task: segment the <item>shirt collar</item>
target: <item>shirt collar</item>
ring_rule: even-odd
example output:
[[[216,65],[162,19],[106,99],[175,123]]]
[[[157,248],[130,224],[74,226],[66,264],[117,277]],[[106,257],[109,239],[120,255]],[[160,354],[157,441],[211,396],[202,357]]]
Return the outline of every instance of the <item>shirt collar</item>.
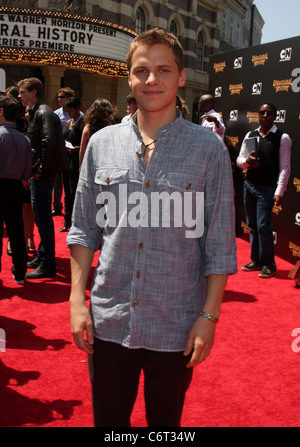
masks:
[[[277,127],[274,123],[272,127],[271,127],[267,133],[267,135],[270,133],[276,133],[277,129]],[[260,126],[258,130],[259,132],[260,134],[261,132],[261,128]]]
[[[184,121],[182,114],[180,110],[176,109],[177,119],[176,119],[162,128],[158,129],[157,133],[157,137],[173,132],[180,129],[183,125]],[[139,132],[139,130],[136,123],[137,121],[137,112],[135,112],[130,121],[137,131]]]
[[[2,126],[1,127],[11,128],[15,128],[15,124],[13,123],[4,123],[0,125]]]

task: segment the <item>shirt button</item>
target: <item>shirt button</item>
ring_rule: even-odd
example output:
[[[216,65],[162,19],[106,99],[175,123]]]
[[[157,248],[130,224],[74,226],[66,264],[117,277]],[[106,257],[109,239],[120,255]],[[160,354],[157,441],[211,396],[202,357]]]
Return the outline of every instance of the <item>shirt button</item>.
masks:
[[[139,244],[139,248],[142,249],[143,248],[143,244],[142,240]]]
[[[146,187],[149,188],[150,187],[150,183],[147,179],[146,183]]]
[[[109,177],[106,178],[106,182],[108,185],[110,180]]]
[[[140,304],[138,303],[140,302],[136,301],[134,302],[133,302],[131,306],[134,307]]]
[[[191,188],[191,184],[189,183],[186,187],[187,191],[188,190]]]
[[[137,278],[140,278],[140,272],[138,271],[136,275]]]

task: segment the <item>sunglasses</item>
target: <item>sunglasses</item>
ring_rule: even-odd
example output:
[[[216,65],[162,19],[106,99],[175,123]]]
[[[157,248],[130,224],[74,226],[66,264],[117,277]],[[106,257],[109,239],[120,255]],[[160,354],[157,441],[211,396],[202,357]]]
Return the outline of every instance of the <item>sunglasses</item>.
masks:
[[[258,112],[259,114],[259,115],[263,116],[265,115],[270,116],[274,116],[274,115],[273,111],[262,111],[262,110]]]
[[[59,96],[56,98],[60,99],[64,99],[66,97],[64,96]]]

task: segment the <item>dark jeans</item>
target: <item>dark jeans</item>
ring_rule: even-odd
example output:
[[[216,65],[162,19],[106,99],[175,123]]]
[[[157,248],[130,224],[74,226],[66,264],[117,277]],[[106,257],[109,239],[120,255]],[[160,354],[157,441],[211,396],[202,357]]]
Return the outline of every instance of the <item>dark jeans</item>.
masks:
[[[148,427],[179,427],[186,392],[192,379],[192,369],[186,367],[190,357],[184,357],[182,352],[159,352],[142,349],[129,349],[116,344],[95,339],[94,354],[89,357],[90,374],[92,386],[94,421],[96,427],[130,427],[130,417],[138,391],[140,372],[144,370],[144,392]]]
[[[64,191],[65,195],[64,204],[64,208],[65,224],[70,227],[71,223],[72,214],[76,191],[77,186],[79,177],[79,152],[68,153],[69,163],[69,170],[62,173]]]
[[[41,176],[38,180],[32,179],[31,182],[31,197],[34,219],[40,235],[40,242],[37,253],[41,266],[50,269],[55,269],[56,264],[55,259],[55,243],[54,226],[51,212],[52,192],[54,184],[54,175],[52,176]]]
[[[57,213],[58,212],[62,211],[62,202],[61,202],[63,186],[62,183],[62,177],[61,173],[56,173],[55,178],[54,186],[53,191],[53,211],[54,209]]]
[[[247,224],[250,229],[251,255],[251,259],[262,266],[265,266],[271,268],[276,268],[275,259],[274,241],[272,227],[272,218],[273,200],[275,189],[269,186],[259,186],[251,185],[245,182],[244,187],[244,202],[247,220]]]
[[[27,251],[24,233],[24,228],[22,211],[23,207],[24,189],[20,180],[4,179],[0,179],[0,272],[1,270],[1,264],[3,229],[5,223],[7,234],[11,244],[13,266],[12,270],[16,280],[23,280],[27,269]]]

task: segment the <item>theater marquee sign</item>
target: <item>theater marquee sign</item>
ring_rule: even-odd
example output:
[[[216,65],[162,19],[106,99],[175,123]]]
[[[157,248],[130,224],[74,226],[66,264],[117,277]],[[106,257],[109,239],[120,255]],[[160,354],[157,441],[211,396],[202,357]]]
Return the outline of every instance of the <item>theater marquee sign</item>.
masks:
[[[136,34],[132,31],[121,26],[95,19],[52,11],[40,10],[23,10],[11,9],[3,7],[0,11],[0,46],[1,50],[0,59],[4,62],[20,62],[62,66],[91,71],[105,75],[126,76],[126,55],[130,44]]]

